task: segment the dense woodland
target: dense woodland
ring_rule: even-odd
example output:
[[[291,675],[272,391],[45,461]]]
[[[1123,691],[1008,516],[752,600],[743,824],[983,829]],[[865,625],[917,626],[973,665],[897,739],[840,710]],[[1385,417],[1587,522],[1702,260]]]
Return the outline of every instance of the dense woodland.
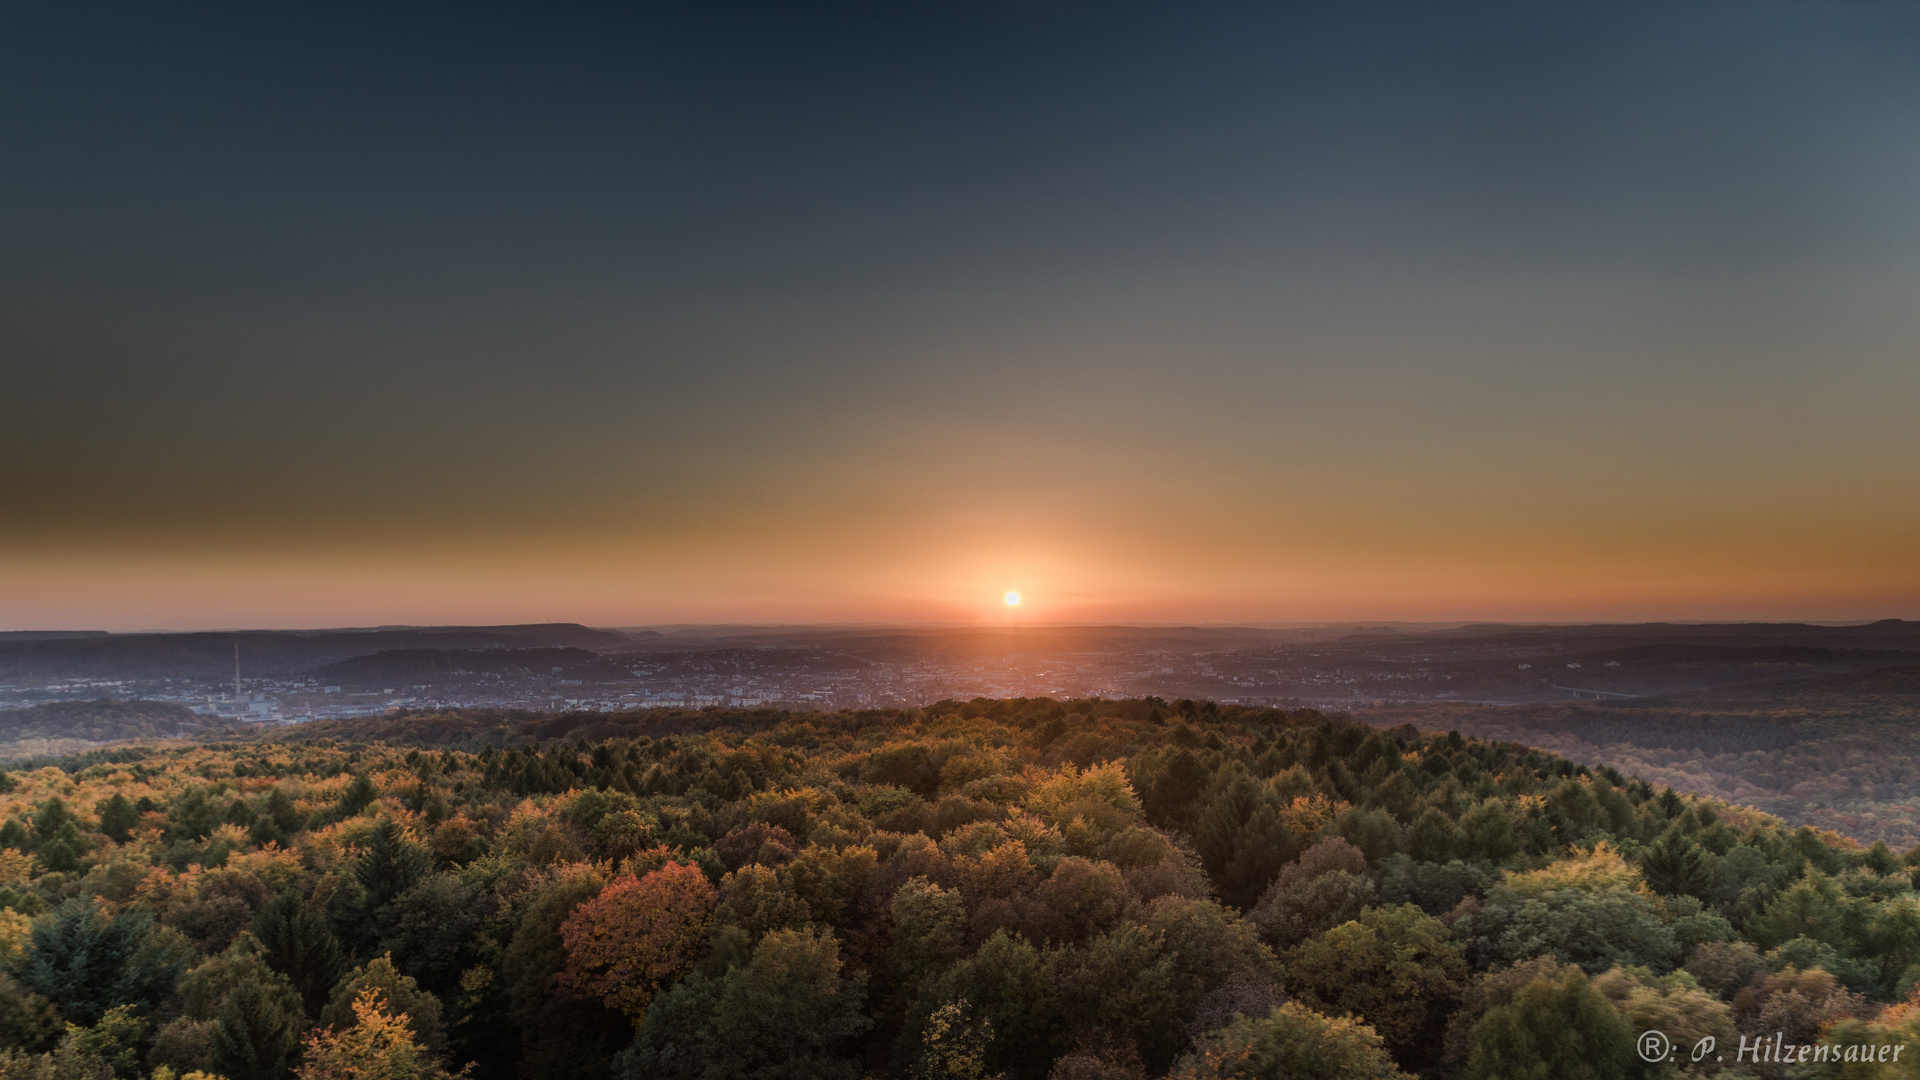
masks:
[[[1500,707],[1405,705],[1379,711],[1376,718],[1547,748],[1584,763],[1611,765],[1630,774],[1685,791],[1709,795],[1870,842],[1880,839],[1901,850],[1920,843],[1920,668],[1907,667],[1729,686],[1677,696],[1627,701]]]
[[[43,703],[25,708],[0,710],[0,749],[21,741],[37,739],[60,739],[91,743],[154,737],[166,737],[210,727],[240,732],[249,726],[239,721],[197,714],[183,704],[155,701],[92,700]]]
[[[1288,712],[1148,701],[971,701],[899,713],[412,714],[300,727],[280,740],[114,747],[6,773],[0,803],[0,1077],[81,1078],[560,1078],[1225,1078],[1909,1076],[1915,1063],[1856,1062],[1862,1048],[1920,1037],[1920,860],[1517,746]],[[1762,1035],[1842,1060],[1801,1065],[1733,1059]],[[1656,1027],[1673,1039],[1675,1062],[1643,1063],[1634,1037]],[[1708,1035],[1719,1048],[1696,1064],[1688,1055]]]

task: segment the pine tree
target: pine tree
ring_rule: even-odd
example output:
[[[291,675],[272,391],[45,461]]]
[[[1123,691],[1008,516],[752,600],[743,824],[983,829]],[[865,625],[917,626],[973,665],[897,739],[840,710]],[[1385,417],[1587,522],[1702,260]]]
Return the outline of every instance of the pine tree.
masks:
[[[338,804],[338,812],[342,818],[357,816],[378,797],[378,792],[365,772],[355,775],[343,793]]]
[[[99,803],[96,808],[100,822],[100,831],[117,843],[125,843],[129,841],[132,828],[138,823],[139,815],[133,804],[121,793],[116,792],[112,797]]]
[[[211,1061],[213,1071],[230,1080],[278,1080],[286,1074],[296,1051],[298,1033],[305,1023],[293,993],[275,994],[257,982],[248,980],[239,982],[228,995],[221,1008],[211,1040]]]
[[[86,838],[62,799],[55,797],[43,804],[33,819],[33,847],[42,865],[51,871],[73,872],[79,870],[79,856],[88,849]]]
[[[429,867],[430,857],[420,846],[409,840],[401,826],[390,819],[383,819],[375,826],[367,847],[354,867],[355,878],[365,892],[365,910],[371,912],[379,909],[416,883]]]
[[[251,929],[260,942],[261,955],[273,969],[288,977],[299,994],[308,1015],[318,1014],[346,966],[339,944],[322,919],[308,911],[298,892],[281,894],[266,905],[255,918]]]
[[[29,988],[51,1000],[69,1021],[94,1024],[111,1008],[124,1004],[149,1009],[172,987],[185,967],[193,950],[177,932],[154,927],[152,911],[135,909],[110,920],[103,919],[92,902],[75,898],[34,923],[27,954],[20,963],[19,974]]]
[[[1688,895],[1699,896],[1707,891],[1711,883],[1706,863],[1706,855],[1701,847],[1686,837],[1676,822],[1667,828],[1656,841],[1645,850],[1640,868],[1648,885],[1657,892],[1667,896]]]

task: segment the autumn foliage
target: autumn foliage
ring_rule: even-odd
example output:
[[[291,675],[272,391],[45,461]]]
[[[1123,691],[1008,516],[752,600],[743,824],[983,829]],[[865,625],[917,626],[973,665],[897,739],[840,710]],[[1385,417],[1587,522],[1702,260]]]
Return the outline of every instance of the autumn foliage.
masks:
[[[408,1025],[408,1014],[392,1012],[377,991],[368,987],[351,1003],[357,1023],[341,1030],[318,1029],[307,1038],[304,1059],[296,1071],[296,1080],[443,1080],[448,1076],[415,1040]]]
[[[697,865],[672,863],[641,878],[624,877],[581,906],[560,926],[568,961],[558,977],[561,990],[576,997],[595,999],[638,1020],[661,985],[685,968],[705,941],[707,924],[716,901],[716,892]]]

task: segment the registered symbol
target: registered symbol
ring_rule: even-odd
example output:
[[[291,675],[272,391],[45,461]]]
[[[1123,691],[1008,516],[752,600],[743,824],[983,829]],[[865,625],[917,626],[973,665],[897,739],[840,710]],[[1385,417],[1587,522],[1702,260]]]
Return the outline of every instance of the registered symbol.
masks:
[[[1671,1052],[1672,1045],[1669,1039],[1663,1032],[1656,1030],[1648,1030],[1641,1035],[1637,1042],[1638,1053],[1643,1060],[1651,1063],[1667,1060]]]

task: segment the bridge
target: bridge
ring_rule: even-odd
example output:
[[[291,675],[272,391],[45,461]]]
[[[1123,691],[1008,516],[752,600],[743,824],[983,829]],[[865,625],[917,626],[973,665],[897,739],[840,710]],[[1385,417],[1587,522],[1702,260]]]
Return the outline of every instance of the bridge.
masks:
[[[1593,689],[1568,687],[1555,684],[1553,689],[1571,693],[1575,699],[1579,699],[1582,695],[1592,695],[1596,700],[1607,699],[1636,699],[1641,695],[1621,692],[1616,692]]]

